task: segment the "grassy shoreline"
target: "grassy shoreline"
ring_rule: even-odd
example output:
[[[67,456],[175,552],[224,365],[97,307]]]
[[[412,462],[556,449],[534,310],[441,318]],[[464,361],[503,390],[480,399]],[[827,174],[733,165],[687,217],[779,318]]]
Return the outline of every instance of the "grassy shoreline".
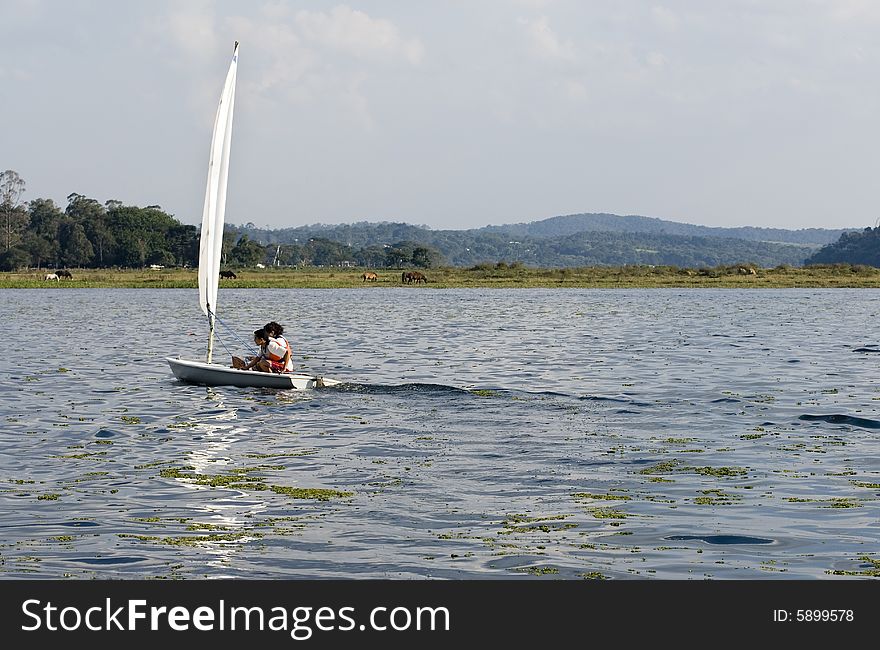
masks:
[[[624,267],[589,267],[558,269],[540,269],[501,265],[482,265],[471,269],[451,268],[431,269],[424,272],[429,280],[427,284],[402,284],[400,270],[379,270],[377,282],[363,282],[364,268],[331,268],[235,269],[236,280],[221,280],[221,286],[229,288],[349,288],[401,287],[409,289],[479,288],[880,288],[880,269],[858,265],[841,265],[794,268],[755,269],[754,275],[736,266],[705,269],[680,269],[673,267],[628,266]],[[72,279],[57,281],[44,279],[46,271],[0,272],[0,289],[37,288],[194,288],[198,285],[196,269],[143,270],[139,269],[72,269]]]

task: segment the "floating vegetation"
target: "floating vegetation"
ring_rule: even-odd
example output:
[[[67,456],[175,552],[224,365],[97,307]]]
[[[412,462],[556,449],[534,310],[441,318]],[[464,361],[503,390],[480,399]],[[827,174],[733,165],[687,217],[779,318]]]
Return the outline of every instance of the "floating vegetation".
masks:
[[[209,530],[213,531],[220,530],[228,530],[230,529],[226,526],[208,523],[194,523],[187,526],[186,530],[193,531]]]
[[[605,580],[609,578],[600,572],[594,571],[592,572],[581,573],[577,575],[583,579],[592,580]]]
[[[42,494],[37,497],[38,500],[58,500],[62,496],[58,493],[48,493],[46,494]]]
[[[594,518],[601,519],[624,519],[632,515],[622,511],[610,508],[588,508],[587,510]]]
[[[147,469],[164,465],[172,464],[176,461],[170,460],[168,461],[158,461],[146,464],[141,465],[137,465],[133,468],[138,469]]]
[[[693,502],[698,505],[730,505],[737,501],[741,501],[742,497],[730,494],[718,489],[712,490],[701,490],[700,492],[703,496],[696,497]]]
[[[749,434],[739,435],[740,439],[747,440],[753,440],[762,438],[766,436],[766,434],[764,433],[758,433],[754,434]]]
[[[676,460],[672,460],[670,461],[665,461],[649,467],[642,469],[638,473],[643,475],[660,474],[670,473],[676,470],[676,468],[680,465],[680,461]]]
[[[745,469],[736,467],[710,467],[701,467],[689,468],[689,470],[701,475],[720,477],[744,476],[748,473]]]
[[[469,392],[475,395],[482,397],[493,397],[499,395],[496,391],[485,389],[474,389]]]
[[[637,473],[644,475],[663,474],[676,472],[681,473],[695,473],[701,475],[719,477],[727,477],[744,476],[747,474],[747,470],[743,468],[733,467],[715,467],[705,466],[701,467],[689,466],[682,466],[681,461],[676,459],[669,461],[665,461],[643,469]]]
[[[812,499],[808,498],[788,497],[784,500],[794,503],[816,503],[825,504],[820,507],[827,508],[831,508],[842,509],[863,507],[857,500],[850,498]]]
[[[121,420],[127,424],[141,424],[141,419],[137,416],[127,416],[123,415],[125,416],[121,416]]]
[[[598,494],[582,492],[583,493],[572,493],[571,496],[576,500],[630,500],[631,496],[624,495]]]
[[[552,575],[559,574],[559,570],[554,567],[541,566],[537,567],[528,567],[518,568],[514,570],[522,573],[527,573],[533,575],[539,576],[544,575]]]
[[[563,520],[571,516],[570,514],[552,515],[540,517],[535,517],[523,514],[508,515],[502,523],[504,530],[498,532],[499,535],[508,535],[522,533],[530,533],[541,532],[545,533],[556,532],[578,527],[578,524],[572,523],[555,524],[542,523],[545,522],[554,522]]]
[[[283,486],[271,485],[267,487],[274,492],[297,499],[313,499],[321,501],[327,501],[333,498],[347,498],[353,496],[353,492],[340,491],[331,489],[307,488],[294,488]]]
[[[874,489],[880,489],[880,483],[874,483],[855,481],[851,481],[852,484],[857,487],[867,488]]]
[[[57,371],[60,373],[66,373],[71,371],[67,368],[63,367],[59,367]]]
[[[262,477],[250,477],[241,475],[247,471],[256,471],[261,468],[250,468],[238,470],[232,474],[222,475],[208,475],[192,473],[190,467],[181,469],[171,468],[160,470],[160,477],[165,478],[180,479],[192,481],[196,484],[211,487],[223,487],[233,489],[263,491],[269,490],[275,493],[297,499],[313,499],[321,501],[327,501],[333,498],[345,498],[353,496],[353,492],[344,492],[331,489],[309,488],[296,488],[284,486],[267,484]],[[270,468],[283,469],[279,466],[271,466]]]
[[[246,538],[258,538],[263,536],[259,534],[250,532],[240,532],[238,533],[218,533],[200,536],[161,537],[123,533],[117,534],[121,538],[135,539],[140,541],[151,542],[165,545],[183,547],[196,547],[205,544],[211,544],[225,542],[236,542],[241,541]]]
[[[244,454],[244,457],[259,459],[278,458],[295,457],[299,457],[317,454],[318,450],[305,450],[294,452],[267,454],[258,454],[254,453]]]
[[[833,575],[858,576],[869,577],[880,577],[880,561],[869,556],[860,556],[858,559],[864,562],[868,565],[868,568],[860,571],[840,570],[827,571],[826,573]]]

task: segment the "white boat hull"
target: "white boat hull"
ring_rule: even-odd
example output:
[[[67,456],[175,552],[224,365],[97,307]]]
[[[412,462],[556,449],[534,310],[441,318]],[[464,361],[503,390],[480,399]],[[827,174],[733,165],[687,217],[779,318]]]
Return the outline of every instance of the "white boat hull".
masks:
[[[177,358],[165,358],[176,378],[185,382],[209,386],[227,386],[305,390],[323,386],[339,385],[339,381],[304,374],[290,373],[277,374],[237,369],[220,365]]]

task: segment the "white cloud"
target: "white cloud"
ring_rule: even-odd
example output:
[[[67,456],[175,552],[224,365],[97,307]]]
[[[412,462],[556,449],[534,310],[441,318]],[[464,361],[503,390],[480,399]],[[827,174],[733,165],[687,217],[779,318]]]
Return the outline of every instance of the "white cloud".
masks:
[[[550,26],[546,15],[534,20],[518,19],[525,28],[531,51],[539,58],[563,60],[575,60],[575,50],[572,42],[562,40]]]
[[[174,8],[160,27],[166,29],[176,46],[184,51],[187,55],[199,58],[210,58],[219,45],[217,37],[216,20],[213,5],[209,0],[199,0],[182,5],[174,3]]]
[[[666,7],[660,6],[656,6],[652,8],[651,13],[655,23],[662,29],[669,31],[674,31],[678,29],[680,22],[680,20],[676,13]]]
[[[820,5],[824,5],[833,19],[842,21],[865,20],[880,21],[880,4],[874,0],[820,0]]]
[[[364,12],[343,5],[333,8],[329,13],[306,11],[301,11],[296,14],[296,25],[305,40],[316,45],[346,52],[357,57],[384,57],[401,58],[413,65],[418,65],[424,54],[424,47],[417,38],[403,38],[395,24],[388,20],[371,17]]]
[[[647,55],[646,60],[649,66],[653,68],[660,68],[664,67],[667,63],[667,59],[662,53],[656,52],[651,52]]]

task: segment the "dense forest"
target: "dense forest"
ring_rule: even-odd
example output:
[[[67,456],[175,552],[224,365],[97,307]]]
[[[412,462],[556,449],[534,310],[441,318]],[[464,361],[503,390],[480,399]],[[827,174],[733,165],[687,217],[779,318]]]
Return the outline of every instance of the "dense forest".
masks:
[[[438,230],[402,223],[389,222],[307,226],[270,230],[258,228],[252,224],[226,227],[221,261],[229,267],[277,266],[350,266],[385,268],[456,266],[464,267],[501,262],[556,268],[591,266],[649,265],[699,268],[744,263],[765,267],[833,262],[880,265],[878,230],[853,231],[812,229],[795,231],[755,228],[709,228],[640,217],[621,217],[613,215],[572,215],[528,223],[468,230]],[[103,202],[72,192],[63,209],[47,198],[21,202],[25,184],[15,171],[7,170],[0,177],[0,270],[17,270],[22,268],[192,266],[198,265],[198,227],[182,223],[156,205],[138,208],[113,199]],[[817,252],[818,245],[833,242]]]
[[[880,227],[869,227],[861,231],[843,233],[839,240],[824,247],[807,259],[805,264],[831,264],[840,263],[859,264],[880,267]]]

